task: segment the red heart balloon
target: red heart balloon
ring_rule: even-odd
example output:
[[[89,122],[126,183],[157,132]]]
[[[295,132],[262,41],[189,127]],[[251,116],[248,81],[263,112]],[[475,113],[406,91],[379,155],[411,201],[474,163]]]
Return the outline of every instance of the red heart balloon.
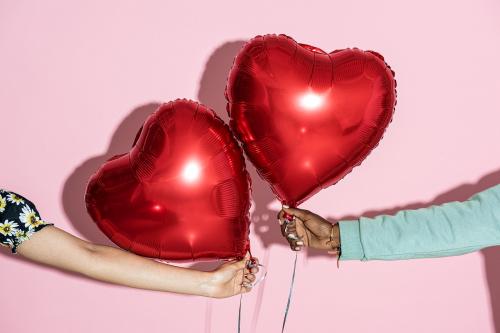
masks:
[[[285,35],[258,36],[246,43],[235,59],[226,87],[226,96],[231,127],[243,145],[245,152],[262,177],[269,182],[274,192],[285,205],[296,206],[320,190],[337,182],[364,160],[381,138],[392,117],[396,99],[394,74],[381,55],[371,51],[362,51],[358,49],[346,49],[327,53],[318,48],[302,44]]]
[[[130,152],[110,159],[92,176],[87,187],[86,202],[88,211],[101,230],[114,242],[121,247],[143,256],[166,259],[200,259],[243,258],[249,249],[249,237],[250,178],[247,173],[241,149],[228,128],[211,110],[200,104],[185,100],[177,100],[163,105],[147,119]]]

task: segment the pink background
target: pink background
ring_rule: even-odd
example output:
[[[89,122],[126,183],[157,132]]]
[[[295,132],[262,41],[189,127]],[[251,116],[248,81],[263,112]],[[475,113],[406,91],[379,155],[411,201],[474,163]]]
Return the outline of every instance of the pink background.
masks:
[[[379,147],[365,162],[337,185],[318,194],[302,206],[334,219],[393,211],[399,207],[418,207],[450,200],[463,199],[477,191],[500,182],[499,128],[500,112],[500,3],[494,0],[460,1],[361,1],[177,1],[30,1],[0,0],[0,63],[1,161],[0,186],[16,191],[34,200],[45,219],[74,234],[96,242],[109,244],[86,214],[83,204],[84,181],[107,157],[127,150],[139,125],[159,102],[181,97],[196,99],[212,107],[226,120],[223,92],[227,70],[243,41],[258,34],[283,32],[300,41],[328,50],[353,46],[380,51],[396,72],[398,83],[398,103],[395,117]],[[489,332],[500,331],[500,247],[454,258],[392,262],[343,262],[339,271],[332,257],[314,253],[300,255],[295,290],[287,332]],[[236,332],[238,298],[214,300],[129,289],[96,282],[24,261],[4,250],[0,252],[2,283],[0,298],[3,304],[0,326],[4,332]],[[293,255],[278,234],[274,219],[277,207],[266,185],[254,177],[253,251],[269,268],[267,281],[244,298],[242,332],[279,332],[290,279]]]

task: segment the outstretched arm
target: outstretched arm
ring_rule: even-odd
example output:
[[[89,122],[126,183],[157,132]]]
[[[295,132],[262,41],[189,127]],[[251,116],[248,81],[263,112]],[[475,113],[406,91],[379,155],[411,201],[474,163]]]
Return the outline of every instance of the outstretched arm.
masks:
[[[500,184],[477,194],[463,202],[452,202],[441,205],[414,210],[403,210],[394,215],[382,215],[372,218],[361,217],[355,220],[347,221],[341,221],[337,224],[333,225],[321,217],[308,211],[299,209],[285,209],[280,212],[279,217],[283,233],[294,250],[300,250],[303,245],[328,250],[340,246],[342,260],[356,259],[361,260],[390,260],[450,256],[463,254],[491,246],[500,245]],[[296,219],[285,228],[284,212],[294,215]]]
[[[252,283],[255,279],[256,267],[250,272],[245,266],[247,260],[228,262],[212,272],[205,272],[168,265],[138,256],[120,249],[89,243],[53,226],[48,226],[33,234],[30,239],[25,241],[17,247],[17,253],[31,260],[61,269],[78,273],[94,279],[136,288],[222,298],[250,291]]]
[[[463,202],[452,202],[441,205],[414,210],[403,210],[394,215],[383,215],[372,218],[366,218],[362,217],[357,220],[340,222],[340,240],[342,244],[342,254],[341,259],[356,259],[367,260],[378,259],[387,260],[438,257],[459,255],[479,250],[486,247],[500,245],[500,184],[475,195]]]
[[[254,267],[249,270],[246,266],[248,257],[240,261],[227,262],[212,272],[205,272],[163,264],[113,247],[91,244],[47,223],[41,219],[35,205],[27,199],[15,193],[0,189],[0,245],[10,246],[13,251],[31,260],[61,269],[78,273],[98,280],[137,288],[197,295],[220,298],[250,291],[258,269]]]

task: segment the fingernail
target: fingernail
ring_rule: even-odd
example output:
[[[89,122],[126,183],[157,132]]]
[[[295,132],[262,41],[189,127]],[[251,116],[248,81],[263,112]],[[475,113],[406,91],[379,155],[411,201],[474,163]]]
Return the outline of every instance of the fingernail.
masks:
[[[302,246],[305,244],[301,241],[297,241],[297,243],[295,244]]]
[[[300,247],[296,246],[298,247],[295,247],[295,251],[300,251]]]
[[[279,218],[278,221],[281,226],[283,223]]]

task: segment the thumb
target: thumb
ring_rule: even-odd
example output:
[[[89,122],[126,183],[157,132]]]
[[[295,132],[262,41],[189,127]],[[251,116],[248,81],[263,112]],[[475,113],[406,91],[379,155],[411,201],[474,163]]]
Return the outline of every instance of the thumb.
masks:
[[[250,254],[247,252],[244,258],[234,263],[234,267],[237,269],[242,269],[246,267],[247,263],[251,258]]]
[[[287,213],[299,218],[300,220],[304,221],[308,219],[309,213],[307,210],[300,209],[296,208],[292,208],[284,207],[282,209]]]

